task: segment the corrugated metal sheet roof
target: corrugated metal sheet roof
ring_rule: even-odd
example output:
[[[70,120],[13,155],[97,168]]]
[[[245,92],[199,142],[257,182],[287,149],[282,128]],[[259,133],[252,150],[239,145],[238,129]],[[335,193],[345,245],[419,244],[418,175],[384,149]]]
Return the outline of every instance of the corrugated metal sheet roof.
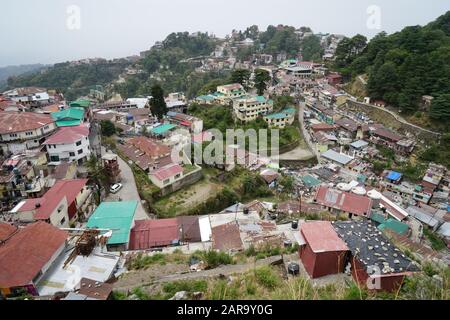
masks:
[[[321,154],[321,157],[337,162],[343,165],[345,165],[352,161],[354,159],[353,158],[344,154],[339,153],[331,149]]]
[[[305,240],[309,245],[314,253],[326,252],[343,251],[349,250],[347,246],[343,240],[339,238],[331,223],[327,221],[315,221],[313,222],[308,222],[301,224],[301,232]]]
[[[130,232],[138,202],[136,201],[125,201],[121,202],[102,202],[89,219],[87,225],[88,228],[113,229],[112,235],[108,241],[108,244],[119,244],[128,243],[130,236]]]

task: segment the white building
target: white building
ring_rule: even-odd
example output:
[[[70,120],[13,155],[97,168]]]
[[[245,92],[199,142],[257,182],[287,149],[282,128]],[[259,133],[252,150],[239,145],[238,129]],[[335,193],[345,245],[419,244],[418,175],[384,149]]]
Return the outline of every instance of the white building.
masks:
[[[80,164],[89,158],[91,153],[89,139],[89,128],[81,124],[80,126],[60,128],[57,132],[48,138],[45,142],[46,148],[49,158],[50,164],[58,165],[63,160],[71,162],[76,161]]]
[[[8,98],[17,103],[27,104],[36,103],[47,103],[50,99],[49,95],[44,88],[28,87],[23,88],[18,88],[7,91],[2,94]]]
[[[148,107],[150,100],[148,96],[147,98],[129,98],[125,101],[132,105],[136,105],[136,107],[141,109],[142,108]]]
[[[33,148],[37,148],[44,142],[45,138],[55,131],[57,128],[52,117],[46,114],[41,114],[30,112],[0,112],[0,145],[5,153],[17,154]]]

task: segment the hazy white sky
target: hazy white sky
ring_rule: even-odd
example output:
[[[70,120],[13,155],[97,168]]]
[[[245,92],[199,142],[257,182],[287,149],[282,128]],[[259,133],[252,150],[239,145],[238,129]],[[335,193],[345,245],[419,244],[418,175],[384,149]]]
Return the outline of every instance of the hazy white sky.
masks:
[[[255,24],[264,29],[270,24],[284,24],[296,26],[309,26],[316,32],[326,32],[350,35],[360,33],[370,37],[383,30],[389,33],[397,31],[408,25],[427,24],[450,9],[450,1],[445,0],[255,0],[63,0],[1,0],[0,6],[2,14],[0,21],[0,66],[33,63],[53,63],[89,57],[100,57],[111,58],[132,55],[147,49],[156,41],[164,39],[169,33],[179,31],[208,31],[220,36],[228,35],[232,29],[244,29],[248,26]],[[381,30],[367,28],[367,8],[371,5],[378,5],[381,11]],[[67,26],[69,15],[66,10],[72,5],[76,5],[80,10],[80,29],[70,30]]]

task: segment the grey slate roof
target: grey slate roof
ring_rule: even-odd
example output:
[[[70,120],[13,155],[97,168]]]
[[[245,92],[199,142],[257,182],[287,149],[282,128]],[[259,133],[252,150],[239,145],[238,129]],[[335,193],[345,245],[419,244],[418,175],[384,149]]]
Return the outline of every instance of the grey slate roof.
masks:
[[[340,221],[332,224],[340,237],[345,241],[353,256],[360,260],[362,264],[366,266],[366,269],[370,267],[378,267],[382,274],[387,274],[419,271],[418,266],[403,253],[386,239],[382,232],[377,229],[375,225],[368,221]]]
[[[331,149],[321,154],[321,157],[323,157],[329,160],[345,165],[352,161],[354,159],[353,158],[344,154],[339,153]]]

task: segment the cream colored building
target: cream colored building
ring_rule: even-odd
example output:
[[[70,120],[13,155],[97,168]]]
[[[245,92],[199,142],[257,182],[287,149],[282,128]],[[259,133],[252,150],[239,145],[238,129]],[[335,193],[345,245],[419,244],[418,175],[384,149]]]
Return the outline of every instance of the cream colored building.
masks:
[[[246,92],[244,88],[241,84],[235,83],[236,84],[231,84],[220,86],[217,87],[217,100],[224,104],[229,103],[231,100],[242,97],[246,95]]]
[[[292,125],[295,119],[296,110],[295,109],[291,107],[292,108],[287,108],[283,110],[280,112],[264,116],[264,120],[268,123],[269,127],[284,128],[289,125]]]
[[[233,112],[236,119],[242,122],[249,122],[255,120],[260,116],[268,115],[267,114],[273,111],[273,101],[262,96],[246,96],[233,100]]]

